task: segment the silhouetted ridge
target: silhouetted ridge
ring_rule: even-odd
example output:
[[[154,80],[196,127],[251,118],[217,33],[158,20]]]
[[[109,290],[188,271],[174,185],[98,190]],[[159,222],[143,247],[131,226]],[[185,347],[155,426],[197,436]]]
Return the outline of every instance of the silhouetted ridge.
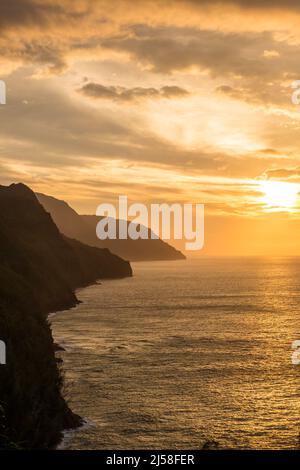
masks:
[[[71,413],[61,394],[62,381],[54,353],[53,341],[46,317],[49,312],[73,306],[78,302],[73,290],[102,278],[113,278],[133,275],[129,263],[104,249],[92,248],[74,240],[69,239],[61,234],[50,216],[38,201],[34,193],[23,184],[15,184],[8,187],[0,186],[0,339],[5,341],[7,348],[7,365],[0,365],[0,447],[18,446],[24,448],[49,448],[59,441],[62,429],[75,426],[80,423],[80,418]]]
[[[160,239],[151,239],[145,240],[141,239],[135,240],[128,239],[124,240],[120,239],[112,240],[99,240],[96,235],[96,228],[97,224],[101,218],[93,215],[80,215],[65,202],[37,192],[37,196],[40,202],[51,215],[59,230],[67,236],[78,240],[89,245],[107,249],[119,256],[130,261],[174,260],[186,258],[183,254],[167,243]]]

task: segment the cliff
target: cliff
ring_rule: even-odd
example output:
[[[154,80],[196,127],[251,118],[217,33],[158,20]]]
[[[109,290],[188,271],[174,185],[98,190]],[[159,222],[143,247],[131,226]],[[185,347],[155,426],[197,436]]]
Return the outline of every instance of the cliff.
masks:
[[[130,261],[142,261],[169,260],[186,259],[183,254],[167,243],[160,239],[153,239],[141,240],[143,239],[133,240],[129,239],[123,240],[119,239],[113,240],[99,240],[96,235],[96,227],[101,217],[90,215],[80,215],[64,201],[37,192],[37,198],[43,206],[50,214],[61,232],[67,236],[78,240],[89,245],[107,249],[119,256]]]
[[[53,341],[46,314],[53,311],[70,307],[78,303],[73,290],[101,278],[112,278],[132,275],[130,264],[107,251],[90,247],[62,236],[51,217],[43,208],[32,191],[22,184],[6,187],[0,186],[0,339],[6,343],[7,351],[7,365],[0,365],[0,447],[39,448],[45,449],[55,446],[60,439],[62,430],[79,424],[80,418],[71,412],[61,394],[61,390],[63,382],[59,366],[55,358]]]

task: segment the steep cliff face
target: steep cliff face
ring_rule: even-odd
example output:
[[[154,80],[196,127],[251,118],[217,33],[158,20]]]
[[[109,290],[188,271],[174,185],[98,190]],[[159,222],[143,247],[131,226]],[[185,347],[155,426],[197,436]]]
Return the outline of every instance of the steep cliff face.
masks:
[[[7,349],[7,365],[0,365],[0,448],[41,449],[47,449],[55,446],[60,440],[62,430],[80,425],[81,419],[70,411],[61,393],[63,384],[62,375],[54,355],[54,347],[50,328],[45,317],[41,316],[40,312],[26,305],[12,306],[9,302],[0,302],[0,338],[5,341]],[[27,304],[31,301],[34,306],[34,299],[27,296]]]
[[[104,240],[99,240],[96,235],[96,227],[101,217],[89,215],[80,215],[75,211],[64,201],[42,194],[38,193],[37,196],[40,202],[51,215],[54,221],[62,233],[69,237],[74,238],[88,245],[109,249],[113,253],[131,261],[173,260],[186,259],[183,254],[167,243],[160,239],[151,239],[149,231],[149,238],[145,240],[141,239],[135,240],[128,239]]]
[[[110,278],[128,276],[132,274],[130,264],[107,251],[89,247],[61,235],[50,216],[42,207],[31,190],[22,184],[6,187],[0,186],[0,340],[5,342],[7,349],[7,365],[0,365],[0,447],[14,444],[23,448],[49,448],[58,442],[62,429],[75,426],[81,420],[72,414],[61,394],[62,378],[54,353],[53,341],[46,317],[48,312],[75,305],[77,300],[73,290],[101,278]]]

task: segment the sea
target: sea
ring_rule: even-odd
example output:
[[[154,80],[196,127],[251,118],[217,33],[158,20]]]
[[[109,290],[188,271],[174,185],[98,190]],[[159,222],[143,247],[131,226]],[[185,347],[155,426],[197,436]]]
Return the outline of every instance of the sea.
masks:
[[[104,449],[108,450],[143,449],[295,449],[300,447],[300,365],[297,360],[297,352],[292,349],[294,341],[300,340],[300,258],[283,257],[271,258],[256,257],[222,258],[202,258],[188,260],[132,263],[134,277],[117,280],[106,280],[76,292],[81,303],[75,308],[52,315],[50,319],[54,338],[66,350],[61,353],[65,381],[64,392],[72,410],[82,416],[86,423],[82,428],[67,433],[60,447],[67,449]]]

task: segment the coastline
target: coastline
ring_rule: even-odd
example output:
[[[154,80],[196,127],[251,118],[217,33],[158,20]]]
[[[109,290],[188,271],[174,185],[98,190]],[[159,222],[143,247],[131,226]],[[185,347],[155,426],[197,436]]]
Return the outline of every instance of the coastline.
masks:
[[[94,281],[76,289],[74,293],[76,301],[66,306],[47,314],[46,318],[51,332],[51,336],[53,341],[53,350],[58,369],[59,368],[63,368],[64,364],[63,358],[58,355],[66,352],[66,348],[59,342],[54,338],[52,329],[51,324],[51,318],[55,317],[64,311],[68,311],[73,309],[77,306],[82,303],[77,297],[76,292],[81,289],[83,289],[92,285],[97,285],[101,284],[98,279]],[[80,429],[84,429],[88,424],[88,420],[73,412],[66,401],[66,406],[74,420],[74,422],[70,422],[70,424],[60,430],[60,436],[57,442],[53,443],[52,449],[59,450],[63,450],[64,443],[65,439],[68,439],[68,435],[72,436],[76,431]]]
[[[80,431],[81,430],[89,429],[89,428],[93,427],[93,423],[86,418],[82,418],[82,423],[74,428],[66,429],[62,431],[62,438],[55,448],[55,450],[66,450],[66,447],[68,444],[72,439],[75,433]]]
[[[90,282],[85,285],[79,286],[74,292],[75,302],[71,302],[55,311],[47,314],[46,319],[49,326],[53,343],[53,350],[56,362],[58,367],[63,369],[64,365],[63,357],[58,356],[64,354],[67,350],[67,348],[54,338],[51,323],[51,319],[58,315],[62,312],[72,310],[82,303],[84,303],[77,298],[77,292],[88,287],[95,285],[102,285],[99,278],[93,282]],[[72,436],[75,432],[91,426],[89,419],[81,416],[73,412],[66,401],[67,408],[74,420],[73,422],[68,420],[68,425],[60,430],[60,438],[54,443],[52,448],[59,450],[63,450],[64,442],[70,434]],[[101,281],[106,280],[113,280],[122,279],[126,277],[134,277],[131,269],[131,276],[124,276],[101,279]]]

